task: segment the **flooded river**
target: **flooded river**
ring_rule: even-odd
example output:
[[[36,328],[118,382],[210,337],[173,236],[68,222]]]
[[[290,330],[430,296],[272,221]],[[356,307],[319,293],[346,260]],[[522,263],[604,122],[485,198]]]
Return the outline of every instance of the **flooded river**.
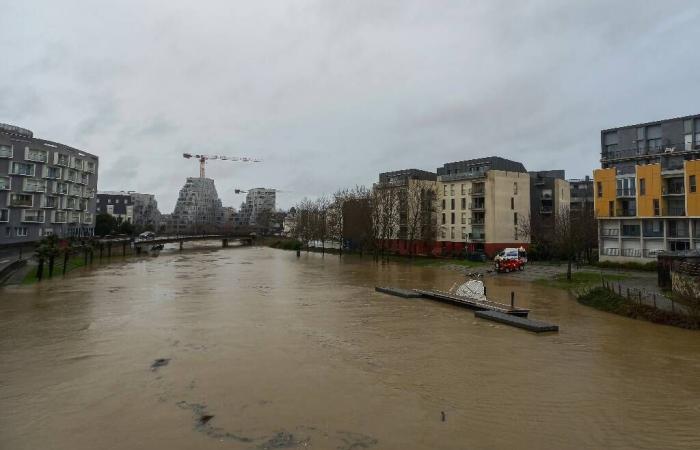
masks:
[[[263,248],[207,249],[165,252],[156,258],[119,260],[37,285],[0,289],[0,449],[254,449],[277,448],[352,449],[700,449],[700,333],[613,316],[579,305],[563,291],[508,280],[508,276],[487,280],[488,293],[506,300],[515,289],[518,304],[532,308],[534,317],[560,324],[559,334],[539,335],[474,318],[472,311],[425,300],[407,300],[372,292],[375,285],[448,288],[464,278],[456,272],[397,263],[377,264],[368,258],[309,255]]]

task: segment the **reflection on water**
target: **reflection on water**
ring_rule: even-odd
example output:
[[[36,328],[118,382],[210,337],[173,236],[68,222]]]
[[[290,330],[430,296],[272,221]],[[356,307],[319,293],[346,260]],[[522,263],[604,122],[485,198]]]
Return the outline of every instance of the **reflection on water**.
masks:
[[[0,449],[62,448],[77,449],[307,448],[330,449],[503,449],[698,448],[700,437],[700,333],[612,316],[579,305],[565,292],[501,278],[487,280],[488,295],[508,299],[510,291],[517,291],[517,304],[533,308],[533,316],[560,324],[559,334],[537,335],[474,318],[470,311],[430,301],[401,299],[372,292],[375,285],[447,289],[462,278],[454,272],[395,263],[379,265],[367,258],[308,255],[262,248],[208,249],[180,253],[164,251],[160,257],[117,261],[37,285],[0,289]]]

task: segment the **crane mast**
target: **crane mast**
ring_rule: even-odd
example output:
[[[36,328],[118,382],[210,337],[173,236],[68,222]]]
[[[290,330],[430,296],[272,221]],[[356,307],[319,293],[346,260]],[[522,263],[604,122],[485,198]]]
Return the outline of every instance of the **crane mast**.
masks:
[[[261,160],[255,158],[245,157],[230,156],[216,155],[202,155],[187,153],[183,153],[183,157],[187,159],[193,158],[198,160],[200,164],[200,178],[205,178],[205,165],[207,160],[225,160],[245,162],[260,162]]]

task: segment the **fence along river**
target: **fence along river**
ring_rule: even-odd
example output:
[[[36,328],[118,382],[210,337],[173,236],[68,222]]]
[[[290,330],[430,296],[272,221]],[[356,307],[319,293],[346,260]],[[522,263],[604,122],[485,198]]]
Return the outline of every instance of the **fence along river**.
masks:
[[[560,325],[559,334],[540,335],[475,318],[470,311],[443,303],[409,300],[374,292],[374,285],[446,290],[463,277],[454,272],[399,263],[377,264],[369,258],[309,255],[263,248],[221,249],[218,242],[210,248],[180,252],[166,248],[159,258],[116,259],[32,286],[7,287],[0,290],[0,448],[231,449],[278,448],[477,449],[598,449],[603,448],[692,449],[700,442],[700,333],[623,318],[579,305],[567,292],[503,278],[485,280],[490,296],[506,299],[516,289],[519,304]]]

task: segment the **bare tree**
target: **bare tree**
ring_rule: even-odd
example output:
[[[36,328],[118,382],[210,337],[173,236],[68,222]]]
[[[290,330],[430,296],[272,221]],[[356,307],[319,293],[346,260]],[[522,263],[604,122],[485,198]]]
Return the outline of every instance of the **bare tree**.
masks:
[[[415,252],[415,240],[431,242],[434,236],[434,228],[433,224],[434,214],[434,207],[433,200],[435,196],[434,187],[425,185],[419,181],[410,182],[410,179],[407,188],[405,191],[406,237],[408,243],[409,255],[413,256]]]
[[[568,206],[562,206],[557,213],[555,217],[552,238],[552,243],[559,254],[567,260],[567,280],[571,282],[572,276],[571,271],[573,262],[583,247],[582,240],[582,231],[583,229],[578,221],[572,220],[572,216]]]
[[[378,185],[374,187],[371,204],[374,238],[378,243],[380,256],[384,257],[387,242],[397,234],[397,229],[399,225],[399,199],[398,190],[397,188]]]
[[[321,241],[322,253],[325,254],[325,244],[329,237],[329,230],[327,218],[330,202],[328,198],[324,196],[317,198],[313,203],[312,218],[313,236],[315,240]]]

